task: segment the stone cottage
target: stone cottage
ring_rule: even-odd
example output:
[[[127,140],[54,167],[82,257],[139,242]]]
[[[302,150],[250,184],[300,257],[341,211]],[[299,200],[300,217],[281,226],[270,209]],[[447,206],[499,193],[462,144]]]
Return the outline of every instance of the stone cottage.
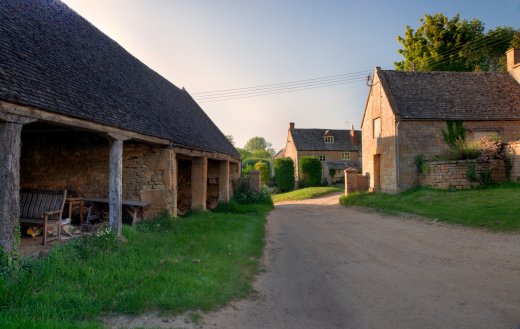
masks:
[[[354,130],[353,125],[351,130],[315,129],[296,129],[295,124],[291,122],[289,125],[288,135],[285,148],[280,151],[275,157],[290,157],[293,161],[295,165],[295,176],[296,182],[299,178],[299,159],[302,157],[308,157],[313,156],[319,158],[322,163],[322,178],[326,178],[330,184],[332,180],[339,179],[344,176],[344,170],[351,167],[361,169],[362,142],[360,130]],[[336,169],[335,177],[329,177],[329,169]]]
[[[410,188],[418,183],[418,175],[414,160],[416,156],[422,154],[425,160],[430,160],[448,150],[442,135],[442,129],[446,129],[446,120],[462,120],[467,131],[466,140],[474,140],[486,135],[499,135],[504,141],[509,143],[509,150],[514,153],[519,149],[517,141],[520,137],[520,49],[512,49],[507,52],[507,60],[508,72],[419,72],[382,70],[377,66],[373,77],[362,121],[363,149],[363,172],[369,176],[370,190],[397,193]],[[518,167],[519,161],[514,161],[514,166]],[[518,168],[512,168],[517,173]]]
[[[191,208],[205,209],[230,198],[232,181],[239,177],[240,155],[202,109],[185,90],[177,87],[141,62],[75,12],[59,1],[19,0],[5,0],[0,3],[0,246],[10,250],[12,241],[13,228],[17,222],[19,211],[19,188],[66,189],[71,197],[110,198],[110,220],[121,223],[121,199],[149,201],[154,203],[145,211],[150,218],[165,210],[182,213]]]

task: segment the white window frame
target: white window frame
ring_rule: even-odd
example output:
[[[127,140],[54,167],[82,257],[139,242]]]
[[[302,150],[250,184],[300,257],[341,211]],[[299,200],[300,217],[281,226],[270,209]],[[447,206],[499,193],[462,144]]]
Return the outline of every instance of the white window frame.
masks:
[[[350,152],[342,152],[342,156],[341,154],[342,160],[350,160]]]
[[[324,136],[324,139],[325,143],[334,143],[334,136]]]
[[[319,159],[321,162],[325,162],[326,160],[326,155],[319,155]]]

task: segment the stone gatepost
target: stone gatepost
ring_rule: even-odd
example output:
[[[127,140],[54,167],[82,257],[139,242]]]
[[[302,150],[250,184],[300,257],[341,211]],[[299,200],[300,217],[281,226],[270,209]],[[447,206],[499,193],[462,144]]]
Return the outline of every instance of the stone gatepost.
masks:
[[[251,170],[249,173],[249,187],[252,192],[259,192],[261,188],[261,172],[257,170]]]
[[[192,159],[191,185],[191,209],[196,210],[196,209],[204,211],[206,210],[207,188],[207,182],[208,160],[206,157],[200,157]]]
[[[345,170],[345,195],[348,195],[349,193],[353,193],[358,191],[358,169],[353,168],[349,168]]]

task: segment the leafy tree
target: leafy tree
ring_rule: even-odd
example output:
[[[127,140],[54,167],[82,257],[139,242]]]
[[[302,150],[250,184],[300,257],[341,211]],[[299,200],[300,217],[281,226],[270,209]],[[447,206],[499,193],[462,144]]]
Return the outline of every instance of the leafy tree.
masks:
[[[234,137],[230,134],[231,135],[226,135],[226,137],[230,143],[234,146],[235,146],[235,144]]]
[[[264,137],[254,137],[247,141],[247,142],[244,147],[244,149],[251,152],[259,150],[264,150],[272,146],[272,144],[267,142]]]
[[[397,39],[404,48],[397,51],[404,56],[404,60],[394,63],[397,70],[412,70],[431,71],[502,71],[506,69],[505,60],[505,52],[510,46],[510,42],[513,38],[515,31],[512,27],[499,27],[484,34],[484,23],[477,19],[469,21],[465,19],[461,20],[459,13],[450,20],[441,13],[432,16],[426,15],[420,19],[421,26],[416,30],[406,26],[405,38],[398,35]]]
[[[243,159],[255,158],[268,159],[272,158],[275,154],[275,150],[271,146],[272,144],[268,142],[262,137],[252,137],[246,144],[243,148],[237,148]]]

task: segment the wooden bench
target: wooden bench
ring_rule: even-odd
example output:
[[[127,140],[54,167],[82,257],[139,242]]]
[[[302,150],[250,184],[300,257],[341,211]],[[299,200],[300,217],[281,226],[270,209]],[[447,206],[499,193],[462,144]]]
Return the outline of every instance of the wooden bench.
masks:
[[[43,245],[45,245],[47,241],[47,228],[58,226],[58,240],[61,239],[61,220],[67,192],[66,190],[52,190],[30,189],[20,189],[20,217],[19,222],[21,226],[38,227],[43,227]]]

